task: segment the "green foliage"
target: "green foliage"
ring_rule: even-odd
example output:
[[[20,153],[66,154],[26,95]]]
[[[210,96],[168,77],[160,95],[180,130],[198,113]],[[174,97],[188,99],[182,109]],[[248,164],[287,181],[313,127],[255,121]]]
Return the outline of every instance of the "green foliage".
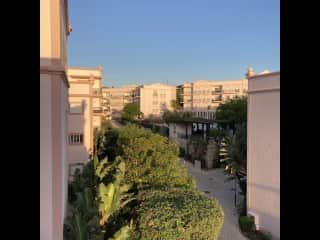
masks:
[[[101,124],[101,131],[105,133],[107,131],[113,128],[112,124],[110,120],[103,120],[103,122]]]
[[[163,115],[162,117],[165,122],[168,123],[173,122],[182,123],[186,121],[187,120],[192,120],[193,118],[191,113],[187,112],[174,112],[166,111]]]
[[[177,100],[171,100],[171,107],[175,110],[173,111],[177,111],[181,109],[181,107]]]
[[[100,182],[98,186],[98,191],[100,202],[99,209],[102,215],[101,219],[100,224],[105,224],[110,216],[122,208],[128,203],[133,200],[132,195],[127,193],[129,189],[129,185],[123,183],[124,176],[125,170],[125,165],[124,161],[122,161],[121,157],[117,157],[115,161],[111,164],[107,164],[107,158],[101,161],[96,170],[97,175],[100,179]],[[113,181],[107,184],[103,181],[107,176],[110,172],[114,174]]]
[[[83,165],[82,171],[81,173],[79,169],[76,169],[75,174],[74,172],[73,180],[68,186],[68,200],[71,204],[72,203],[76,200],[76,193],[81,192],[84,190],[82,189],[88,188],[93,189],[95,182],[93,168],[93,162],[91,161],[84,166]]]
[[[209,133],[209,137],[211,137],[215,139],[220,140],[227,135],[226,134],[226,133],[224,129],[217,128],[214,128],[210,129]]]
[[[125,226],[123,227],[116,232],[113,237],[108,239],[109,240],[125,240],[129,238],[129,236],[130,228],[127,226]]]
[[[168,140],[168,138],[164,137],[134,126],[131,126],[120,129],[118,143],[121,145],[123,154],[122,156],[127,165],[127,172],[125,178],[127,183],[131,183],[139,189],[144,188],[161,188],[180,187],[194,189],[195,187],[195,181],[191,176],[187,174],[186,168],[180,165],[178,161],[179,149],[175,142]]]
[[[132,121],[138,117],[140,113],[140,109],[138,104],[134,103],[129,103],[125,105],[123,109],[121,117],[123,119],[121,120],[130,121],[128,122]]]
[[[205,152],[207,147],[207,141],[200,135],[192,135],[188,141],[187,143],[190,150],[191,145],[193,150],[194,151],[190,152],[192,161],[196,160],[203,161],[204,159]]]
[[[251,216],[241,216],[239,219],[239,221],[240,229],[245,232],[246,232],[254,230],[254,218]]]
[[[77,197],[75,202],[71,206],[71,216],[67,217],[64,224],[64,240],[86,240],[88,239],[103,240],[103,234],[101,226],[99,225],[99,221],[100,215],[97,207],[97,203],[94,199],[92,194],[92,190],[90,188],[86,188],[81,192],[76,192]]]
[[[239,222],[240,228],[243,233],[248,239],[253,240],[270,240],[271,238],[270,234],[262,232],[263,231],[257,231],[255,228],[254,221],[254,217],[250,216],[242,216],[239,218]]]
[[[220,160],[223,164],[225,167],[225,171],[229,174],[236,177],[239,172],[245,172],[246,168],[245,159],[243,159],[243,155],[241,151],[243,151],[242,147],[238,144],[236,135],[230,137],[228,136],[224,138],[223,139],[221,143],[219,152]]]
[[[240,97],[232,99],[224,103],[219,105],[217,109],[215,114],[216,118],[216,120],[225,120],[230,121],[236,123],[245,123],[247,118],[247,98],[245,97]]]
[[[123,180],[125,171],[125,164],[120,157],[110,164],[106,158],[99,162],[98,156],[94,156],[94,159],[85,165],[82,172],[77,171],[74,178],[74,181],[70,183],[70,190],[71,188],[74,195],[70,202],[70,216],[65,220],[64,233],[64,240],[103,240],[105,233],[103,230],[107,225],[107,221],[110,216],[124,207],[129,202],[133,200],[131,194],[127,194],[129,186],[123,184]],[[126,226],[119,225],[115,234],[111,239],[118,240],[126,239],[128,236],[128,227]],[[93,192],[96,188],[99,197],[95,198]]]
[[[141,192],[139,195],[139,199],[141,203],[138,209],[138,219],[135,233],[133,239],[138,239],[169,240],[173,239],[178,240],[217,240],[224,220],[224,213],[218,201],[210,199],[199,193],[194,192],[181,189],[171,189],[167,191],[151,191]]]
[[[168,137],[169,135],[169,128],[164,126],[152,125],[150,126],[152,126],[151,129],[154,133],[157,133],[161,135],[161,136]]]

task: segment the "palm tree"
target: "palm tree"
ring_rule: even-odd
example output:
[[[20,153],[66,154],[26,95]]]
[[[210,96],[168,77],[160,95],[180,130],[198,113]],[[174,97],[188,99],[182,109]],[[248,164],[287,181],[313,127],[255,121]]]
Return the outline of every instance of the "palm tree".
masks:
[[[234,180],[235,186],[235,206],[237,201],[236,197],[237,191],[237,179],[240,184],[242,180],[242,179],[246,174],[246,166],[244,157],[243,153],[244,153],[243,145],[239,144],[239,138],[237,135],[227,136],[223,138],[220,147],[219,154],[221,163],[223,164],[225,168],[225,172],[231,176],[226,180]],[[243,188],[241,192],[244,192]]]

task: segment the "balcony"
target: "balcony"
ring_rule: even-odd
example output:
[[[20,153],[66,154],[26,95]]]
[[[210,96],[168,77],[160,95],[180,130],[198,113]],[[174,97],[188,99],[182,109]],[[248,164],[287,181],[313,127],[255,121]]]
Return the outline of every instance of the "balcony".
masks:
[[[222,97],[220,96],[212,99],[212,103],[217,102],[221,102],[222,101]]]
[[[102,113],[103,111],[101,107],[93,107],[93,113]]]

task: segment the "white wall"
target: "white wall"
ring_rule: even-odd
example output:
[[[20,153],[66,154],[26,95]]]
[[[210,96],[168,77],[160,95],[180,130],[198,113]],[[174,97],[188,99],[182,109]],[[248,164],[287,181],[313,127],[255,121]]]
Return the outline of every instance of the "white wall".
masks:
[[[51,240],[53,235],[52,222],[52,180],[52,125],[51,118],[52,120],[51,111],[51,77],[47,75],[40,74],[40,239]]]
[[[248,198],[247,196],[248,211],[257,214],[257,224],[263,229],[270,232],[276,237],[280,238],[280,88],[280,75],[276,76],[272,75],[263,77],[255,78],[249,80],[248,115],[247,158],[247,190]]]

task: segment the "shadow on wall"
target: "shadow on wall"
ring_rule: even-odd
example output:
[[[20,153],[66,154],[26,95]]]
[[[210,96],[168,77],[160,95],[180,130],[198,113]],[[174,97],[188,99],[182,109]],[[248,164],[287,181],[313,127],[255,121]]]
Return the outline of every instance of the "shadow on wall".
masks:
[[[54,68],[55,71],[65,71],[67,68],[66,62],[65,62],[60,58],[50,58],[40,57],[40,74],[48,74],[46,71],[47,69],[52,68],[51,72],[52,72]]]

